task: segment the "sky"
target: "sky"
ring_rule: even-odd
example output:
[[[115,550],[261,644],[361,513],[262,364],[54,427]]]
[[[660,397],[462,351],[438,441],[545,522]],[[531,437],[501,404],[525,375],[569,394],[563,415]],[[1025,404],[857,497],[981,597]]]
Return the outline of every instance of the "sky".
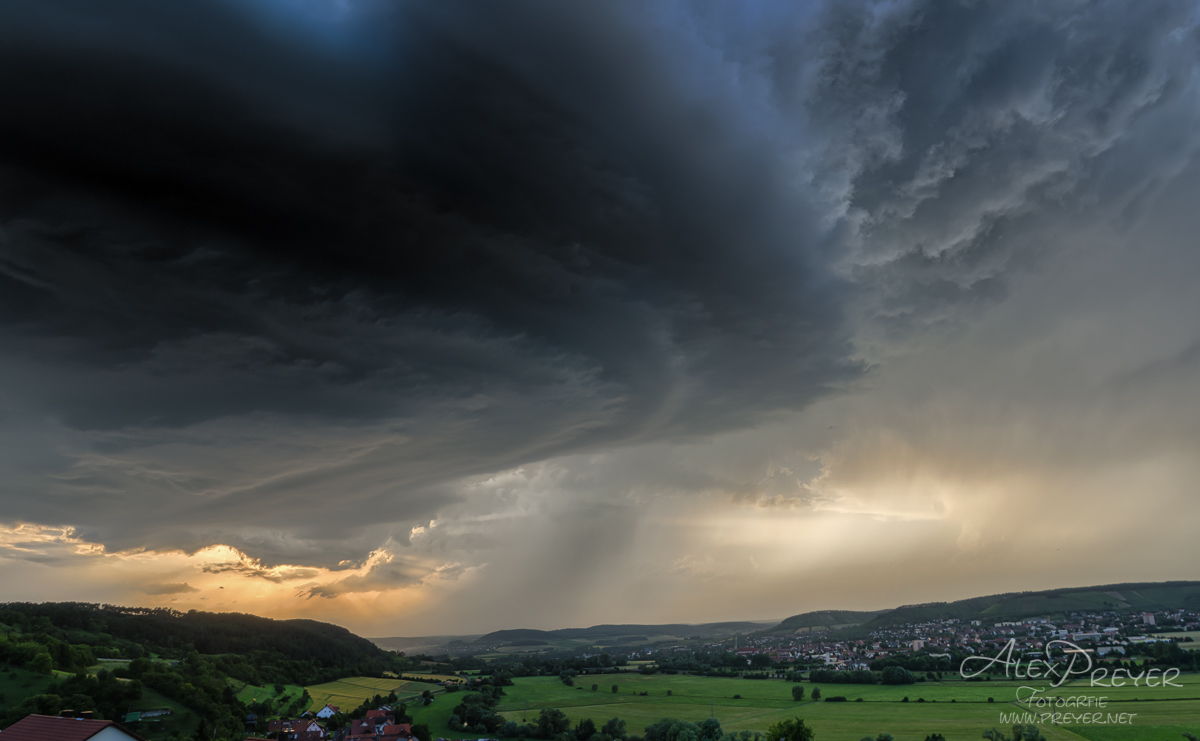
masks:
[[[1200,28],[1197,2],[943,1],[474,3],[451,0],[46,0],[0,4],[0,594],[12,601],[68,600],[317,618],[375,637],[636,623],[774,619],[818,609],[871,609],[1021,590],[1200,577],[1200,249]]]

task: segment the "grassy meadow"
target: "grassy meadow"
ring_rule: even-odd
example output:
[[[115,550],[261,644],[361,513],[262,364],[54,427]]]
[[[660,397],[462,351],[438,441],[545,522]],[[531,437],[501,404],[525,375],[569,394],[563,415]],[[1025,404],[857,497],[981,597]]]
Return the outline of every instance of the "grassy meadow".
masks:
[[[259,702],[270,701],[275,708],[285,708],[302,696],[304,688],[298,685],[283,685],[283,692],[276,692],[274,685],[259,686],[247,684],[236,693],[239,700],[247,704]]]
[[[615,716],[625,720],[630,733],[642,734],[644,727],[667,716],[699,721],[714,715],[727,730],[765,731],[770,724],[788,717],[799,716],[816,730],[817,741],[855,741],[887,731],[899,741],[922,741],[927,734],[941,733],[950,741],[978,739],[987,728],[1005,726],[999,715],[1028,709],[1015,703],[1020,682],[995,680],[980,682],[948,681],[899,686],[803,684],[806,698],[798,703],[791,699],[791,684],[779,681],[662,675],[578,676],[575,687],[567,687],[556,677],[519,678],[497,708],[507,718],[520,722],[524,715],[531,723],[543,707],[561,708],[574,722],[589,717],[599,724]],[[1118,688],[1063,687],[1053,692],[1062,695],[1104,695],[1110,703],[1104,712],[1137,713],[1131,726],[1056,727],[1051,723],[1039,724],[1048,741],[1097,741],[1182,739],[1180,728],[1200,734],[1200,677],[1186,674],[1178,679],[1184,688],[1136,688],[1137,694]],[[811,701],[813,687],[820,687],[822,696],[845,696],[848,702]],[[430,724],[435,734],[451,735],[447,726]],[[443,711],[446,719],[455,702],[452,695]],[[591,691],[593,680],[600,688]]]

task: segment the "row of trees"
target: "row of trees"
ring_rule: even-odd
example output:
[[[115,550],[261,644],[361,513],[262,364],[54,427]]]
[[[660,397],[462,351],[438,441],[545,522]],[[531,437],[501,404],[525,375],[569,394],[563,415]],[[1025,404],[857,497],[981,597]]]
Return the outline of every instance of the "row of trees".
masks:
[[[814,683],[837,684],[874,684],[879,683],[891,685],[912,684],[918,681],[916,676],[909,670],[896,665],[885,666],[878,674],[868,670],[859,670],[841,671],[821,669],[814,669],[809,674],[809,680]]]

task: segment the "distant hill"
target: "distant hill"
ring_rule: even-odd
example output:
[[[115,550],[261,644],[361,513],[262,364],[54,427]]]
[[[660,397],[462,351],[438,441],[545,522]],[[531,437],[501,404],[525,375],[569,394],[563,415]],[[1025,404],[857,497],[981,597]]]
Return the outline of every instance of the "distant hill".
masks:
[[[480,637],[473,642],[483,644],[496,644],[516,641],[570,639],[594,640],[636,637],[669,636],[688,638],[699,636],[720,636],[759,631],[771,624],[751,621],[737,621],[703,624],[670,624],[654,625],[640,624],[618,625],[598,625],[586,628],[570,628],[553,630],[517,629],[495,631]]]
[[[401,651],[409,653],[417,653],[424,649],[447,645],[453,641],[470,643],[479,638],[479,634],[467,635],[445,635],[406,637],[378,637],[369,639],[374,644],[386,650]]]
[[[891,625],[946,619],[996,621],[1008,621],[1080,611],[1126,610],[1138,612],[1185,608],[1200,609],[1200,580],[1152,583],[1128,583],[1001,594],[971,598],[956,601],[907,605],[874,613],[860,613],[833,611],[805,613],[787,618],[769,632],[776,632],[814,625],[858,624],[838,631],[839,636],[851,637],[864,635],[873,630]]]
[[[1002,621],[1088,610],[1111,610],[1150,611],[1184,608],[1200,610],[1200,581],[1129,583],[989,595],[950,602],[927,603],[874,611],[820,610],[793,615],[777,623],[742,621],[698,624],[605,624],[582,628],[568,628],[552,630],[518,629],[499,630],[484,635],[434,636],[419,638],[377,638],[371,640],[384,648],[411,651],[421,648],[445,647],[452,640],[472,645],[540,645],[567,640],[587,640],[611,646],[669,638],[723,637],[741,633],[791,633],[798,630],[822,628],[831,630],[841,637],[856,637],[889,625],[944,619]]]
[[[770,632],[794,632],[801,629],[822,627],[831,628],[865,623],[887,611],[850,611],[824,610],[804,613],[787,618],[774,628]]]

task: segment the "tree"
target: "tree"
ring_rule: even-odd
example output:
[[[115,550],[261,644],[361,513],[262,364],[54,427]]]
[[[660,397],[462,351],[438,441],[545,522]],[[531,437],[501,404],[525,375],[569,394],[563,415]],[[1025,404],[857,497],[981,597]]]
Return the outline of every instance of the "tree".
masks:
[[[803,700],[804,694],[804,689],[802,685],[794,685],[791,690],[793,699],[798,702]]]
[[[723,735],[719,721],[714,718],[710,718],[702,721],[699,725],[701,736],[701,741],[719,741]]]
[[[432,741],[432,735],[429,726],[426,724],[414,724],[410,726],[410,731],[414,737],[418,739],[418,741]]]
[[[813,700],[819,700],[821,697],[821,692],[819,687],[815,687],[810,695]]]
[[[618,693],[618,686],[619,685],[616,684],[612,685],[611,692],[614,694]]]
[[[578,722],[575,729],[575,736],[578,741],[588,741],[597,731],[595,724],[590,718],[585,718]]]
[[[646,727],[645,741],[701,741],[704,731],[701,727],[691,722],[674,718],[665,718],[658,722]]]
[[[881,680],[883,684],[888,684],[892,685],[901,684],[914,684],[917,678],[908,670],[902,667],[896,666],[889,666],[884,668],[881,674]]]
[[[205,719],[201,718],[197,726],[193,735],[193,741],[210,741],[211,733]]]
[[[755,654],[750,657],[750,667],[761,669],[769,667],[773,664],[773,661],[768,654],[758,653],[760,654]]]
[[[42,652],[37,654],[27,662],[26,667],[29,671],[40,674],[51,674],[53,667],[53,660],[50,654],[46,652]]]
[[[594,683],[591,686],[591,690],[594,691],[598,691],[598,684]]]
[[[567,716],[560,709],[546,708],[540,711],[536,726],[539,738],[546,739],[551,739],[559,734],[567,732],[570,727],[570,722]]]
[[[1013,737],[1014,741],[1045,741],[1044,737],[1036,726],[1031,724],[1019,725],[1013,725]]]
[[[814,731],[804,723],[804,719],[796,718],[779,721],[771,725],[766,732],[766,741],[814,741]]]
[[[602,729],[602,733],[614,739],[622,739],[626,738],[626,722],[619,718],[615,717],[605,723]],[[1192,741],[1196,741],[1194,738]]]
[[[939,733],[934,733],[926,736],[924,741],[946,741],[945,736]]]

